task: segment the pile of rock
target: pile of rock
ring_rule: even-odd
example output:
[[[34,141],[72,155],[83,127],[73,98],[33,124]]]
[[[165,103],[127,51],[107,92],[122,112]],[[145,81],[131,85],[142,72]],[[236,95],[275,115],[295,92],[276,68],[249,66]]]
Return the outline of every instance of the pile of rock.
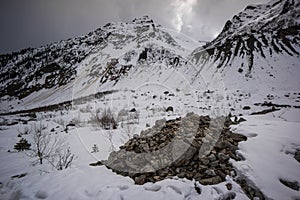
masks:
[[[229,117],[220,117],[212,119],[208,116],[201,116],[191,113],[185,117],[167,121],[165,119],[156,121],[153,127],[141,132],[140,136],[136,135],[125,144],[121,146],[119,151],[110,153],[108,160],[100,162],[117,173],[125,176],[129,176],[135,180],[136,184],[143,184],[146,182],[154,182],[169,178],[176,176],[180,178],[194,179],[205,185],[216,184],[225,180],[226,175],[231,175],[235,172],[228,159],[240,160],[241,158],[235,154],[238,147],[238,143],[247,139],[245,136],[231,132],[229,126],[232,122]]]

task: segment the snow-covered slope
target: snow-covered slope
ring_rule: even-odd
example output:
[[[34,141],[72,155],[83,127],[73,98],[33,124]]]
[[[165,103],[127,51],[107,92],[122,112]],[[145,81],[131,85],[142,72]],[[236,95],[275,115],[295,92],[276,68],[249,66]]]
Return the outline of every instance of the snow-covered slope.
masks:
[[[148,65],[156,63],[162,64],[168,66],[175,62],[181,66],[184,64],[181,57],[185,57],[191,52],[193,48],[200,45],[200,43],[193,41],[182,35],[167,30],[156,24],[146,16],[141,18],[137,18],[128,23],[109,23],[102,27],[84,36],[55,43],[35,49],[26,49],[19,52],[6,55],[1,55],[0,59],[1,63],[1,92],[0,97],[4,106],[0,107],[6,111],[17,109],[29,108],[58,103],[71,99],[75,97],[89,95],[96,91],[111,90],[113,85],[125,74],[133,68],[136,70],[139,68],[140,60],[147,60]],[[74,91],[73,89],[74,84],[76,86]]]
[[[275,90],[293,90],[299,88],[300,64],[300,60],[299,55],[300,51],[299,42],[299,34],[300,28],[299,24],[300,12],[299,0],[284,0],[282,1],[271,1],[267,4],[253,5],[249,5],[241,12],[233,17],[231,20],[227,21],[222,31],[218,37],[206,45],[195,50],[191,55],[190,59],[198,66],[201,73],[208,77],[212,77],[217,73],[221,74],[225,87],[233,90],[238,89],[264,93],[271,92]]]
[[[285,0],[283,1],[272,1],[266,4],[248,6],[226,23],[223,30],[215,40],[203,46],[199,43],[185,36],[163,28],[155,23],[148,17],[137,18],[128,23],[110,23],[84,36],[59,42],[36,49],[26,49],[20,52],[1,56],[1,108],[3,112],[26,109],[64,102],[105,91],[133,90],[148,82],[162,85],[172,91],[182,90],[186,93],[195,93],[194,100],[200,103],[199,107],[205,106],[201,101],[204,91],[210,90],[223,99],[235,99],[237,95],[248,95],[249,103],[261,103],[271,95],[283,97],[287,92],[292,93],[296,92],[300,85],[299,30],[299,0]],[[291,104],[298,106],[298,101]],[[229,102],[222,102],[228,106]],[[195,46],[201,46],[194,50]],[[248,103],[246,99],[244,104]]]

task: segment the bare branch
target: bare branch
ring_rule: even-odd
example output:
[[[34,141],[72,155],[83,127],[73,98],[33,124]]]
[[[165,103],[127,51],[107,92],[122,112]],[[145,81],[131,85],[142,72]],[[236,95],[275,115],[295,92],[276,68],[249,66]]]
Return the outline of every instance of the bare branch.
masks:
[[[33,148],[31,149],[31,153],[27,154],[30,157],[37,158],[40,164],[43,164],[43,160],[47,160],[52,166],[59,170],[65,169],[69,167],[74,159],[74,154],[71,154],[71,151],[69,147],[66,147],[66,143],[64,139],[56,136],[52,136],[47,132],[44,130],[44,126],[40,123],[38,127],[36,124],[33,128],[32,138]]]

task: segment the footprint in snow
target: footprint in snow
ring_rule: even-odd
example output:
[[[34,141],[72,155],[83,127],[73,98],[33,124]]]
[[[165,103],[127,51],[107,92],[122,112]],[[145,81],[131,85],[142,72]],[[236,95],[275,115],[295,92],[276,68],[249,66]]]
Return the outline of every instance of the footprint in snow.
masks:
[[[121,191],[129,189],[129,186],[125,185],[123,186],[118,186],[118,187]]]
[[[170,185],[166,187],[169,188],[175,191],[177,194],[182,195],[182,193],[179,188],[178,188],[174,186]]]
[[[152,184],[154,185],[145,185],[144,188],[145,190],[150,191],[156,192],[160,190],[161,188],[161,186],[156,184]]]
[[[259,134],[255,133],[248,133],[246,136],[249,138],[255,137]]]
[[[36,192],[35,197],[39,199],[44,199],[48,198],[48,196],[47,192],[40,190]]]
[[[253,170],[249,165],[245,164],[241,164],[240,166],[240,170],[243,172],[246,172],[253,171]]]

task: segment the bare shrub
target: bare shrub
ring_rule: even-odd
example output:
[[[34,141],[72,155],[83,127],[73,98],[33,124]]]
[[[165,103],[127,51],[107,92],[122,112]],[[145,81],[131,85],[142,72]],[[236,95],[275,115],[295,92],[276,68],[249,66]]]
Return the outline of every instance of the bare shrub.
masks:
[[[51,136],[45,129],[41,122],[39,125],[34,125],[32,129],[33,130],[31,136],[32,143],[32,147],[29,154],[27,154],[28,156],[33,158],[37,158],[37,162],[40,164],[43,164],[43,161],[46,160],[54,167],[58,170],[66,169],[67,167],[71,166],[71,164],[74,159],[74,154],[72,154],[70,148],[66,146],[65,140],[61,138],[53,136]]]
[[[96,115],[102,128],[106,130],[117,129],[117,122],[116,122],[112,112],[111,112],[110,108],[106,109],[103,109],[105,110],[101,113],[100,117],[98,113]]]
[[[83,107],[78,110],[82,113],[87,113],[91,112],[92,107],[89,103],[88,105],[85,106],[87,107]]]
[[[113,142],[113,135],[111,130],[110,129],[107,133],[106,131],[105,137],[109,140],[110,146],[110,151],[115,151],[116,149]]]
[[[128,124],[124,125],[123,129],[128,138],[129,139],[133,136],[136,130],[136,129],[135,125],[133,125],[126,123]]]
[[[57,152],[56,155],[51,157],[51,158],[53,158],[48,160],[50,164],[58,170],[61,170],[66,169],[71,166],[72,163],[75,158],[75,155],[71,153],[70,147],[68,147],[65,149]]]
[[[57,148],[61,148],[63,141],[57,138],[58,137],[53,138],[45,131],[44,131],[42,123],[41,122],[38,126],[36,125],[33,126],[32,141],[33,146],[29,155],[29,156],[34,158],[38,158],[39,163],[42,164],[44,159],[50,159],[50,157],[59,149]]]
[[[128,113],[129,111],[125,109],[121,109],[118,113],[117,117],[117,121],[119,122],[123,122],[127,119],[128,115]]]
[[[82,126],[83,122],[82,123],[80,112],[79,112],[77,116],[72,118],[71,123],[76,124],[78,126]]]
[[[128,123],[135,124],[139,124],[140,116],[140,115],[139,111],[133,111],[135,112],[130,112],[128,118]]]
[[[23,130],[23,131],[18,130],[20,129],[17,130],[19,134],[18,133],[17,137],[22,137],[22,135],[27,135],[31,133],[31,129],[30,128],[26,126]]]
[[[121,122],[121,127],[123,128],[125,125],[125,121],[126,123],[127,124],[139,124],[140,116],[140,112],[134,109],[133,111],[133,109],[129,111],[130,110],[121,109],[123,110],[120,110],[117,117],[117,121],[120,122]]]
[[[63,127],[65,127],[66,122],[61,118],[57,119],[54,119],[53,121]]]
[[[95,114],[92,112],[90,112],[91,116],[87,122],[87,123],[92,125],[92,126],[95,130],[99,130],[100,129],[99,122],[99,116],[98,112],[99,112],[98,110]]]
[[[20,131],[18,128],[17,132],[18,131],[20,135],[25,135],[30,134],[32,130],[30,130],[32,129],[26,126],[23,130],[24,131]]]

